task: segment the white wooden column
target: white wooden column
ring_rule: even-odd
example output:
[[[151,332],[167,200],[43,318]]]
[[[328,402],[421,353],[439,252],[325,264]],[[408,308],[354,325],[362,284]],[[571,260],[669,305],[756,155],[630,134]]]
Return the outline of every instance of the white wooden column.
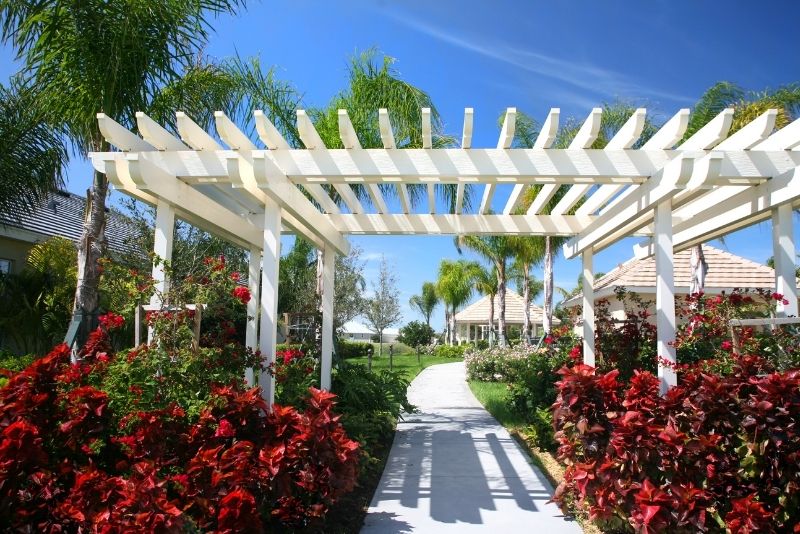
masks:
[[[321,389],[330,390],[331,386],[331,377],[333,346],[334,285],[335,279],[335,263],[336,253],[332,246],[326,246],[323,252],[322,293],[321,304],[322,320],[321,366]]]
[[[166,276],[164,262],[170,262],[172,258],[175,217],[175,211],[172,205],[160,199],[159,198],[156,208],[154,247],[154,252],[156,256],[162,260],[159,264],[154,264],[152,270],[152,277],[155,282],[156,293],[151,297],[151,305],[161,305],[161,295],[165,294],[169,288],[169,281]]]
[[[582,278],[583,300],[583,361],[585,365],[595,366],[595,313],[594,290],[593,259],[593,252],[591,248],[586,250],[582,254]]]
[[[798,296],[797,292],[795,258],[796,253],[792,215],[792,209],[790,204],[784,204],[772,210],[773,242],[773,251],[775,274],[775,292],[781,294],[789,303],[785,305],[779,301],[777,306],[777,317],[798,316]]]
[[[251,247],[249,258],[248,283],[251,298],[247,305],[246,346],[254,350],[258,349],[258,319],[259,303],[260,299],[259,294],[259,289],[261,262],[261,250],[256,247]],[[255,382],[254,371],[251,367],[245,370],[245,380],[248,386],[253,386]]]
[[[265,198],[261,284],[260,307],[260,327],[259,346],[264,366],[274,363],[277,343],[277,325],[278,321],[277,310],[280,248],[281,211],[279,206],[269,198]],[[259,381],[263,397],[270,408],[274,402],[274,378],[266,370],[260,373]]]
[[[660,390],[663,395],[671,387],[677,385],[677,375],[674,368],[664,362],[676,363],[676,349],[672,344],[675,339],[676,329],[674,283],[674,269],[671,201],[667,200],[658,204],[655,208],[654,229],[654,237],[656,272],[656,298],[657,336],[658,374],[660,381]]]

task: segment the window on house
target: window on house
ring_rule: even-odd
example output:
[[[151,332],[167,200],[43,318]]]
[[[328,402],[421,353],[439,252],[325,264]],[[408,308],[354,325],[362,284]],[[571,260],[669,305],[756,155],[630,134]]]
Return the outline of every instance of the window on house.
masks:
[[[10,272],[11,264],[11,260],[5,259],[0,259],[0,273],[4,274],[8,274]]]

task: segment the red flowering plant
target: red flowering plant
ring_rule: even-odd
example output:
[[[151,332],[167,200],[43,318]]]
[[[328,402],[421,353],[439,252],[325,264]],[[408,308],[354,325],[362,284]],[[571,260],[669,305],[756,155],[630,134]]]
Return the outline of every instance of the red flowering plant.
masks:
[[[717,295],[696,294],[685,298],[677,310],[680,324],[675,342],[679,364],[691,364],[702,362],[703,367],[711,371],[728,373],[733,371],[736,350],[740,354],[757,354],[769,360],[778,369],[790,369],[800,367],[800,330],[797,325],[759,326],[738,326],[731,323],[741,319],[754,319],[774,317],[776,305],[784,300],[782,295],[766,290],[746,290],[734,289],[730,294],[724,293]]]
[[[574,502],[591,517],[612,530],[639,532],[791,532],[800,521],[800,433],[795,422],[800,419],[800,370],[775,372],[767,360],[753,356],[733,356],[733,371],[723,376],[696,367],[687,370],[680,384],[663,397],[658,394],[659,379],[646,372],[634,374],[625,392],[610,373],[603,375],[583,366],[563,370],[554,411],[560,460],[566,464],[565,476],[553,499],[560,503]]]
[[[626,381],[632,377],[635,370],[645,370],[656,372],[656,330],[654,319],[649,311],[652,303],[641,299],[637,294],[628,292],[625,288],[620,287],[615,289],[616,300],[624,306],[620,317],[611,313],[608,300],[602,299],[596,303],[595,318],[595,331],[596,365],[602,372],[617,369],[620,373],[620,379]]]
[[[302,403],[307,396],[310,387],[319,385],[318,380],[319,373],[318,364],[319,360],[302,349],[288,346],[276,352],[275,362],[271,364],[268,370],[274,376],[276,384],[276,402],[286,405],[297,405]]]
[[[0,523],[14,531],[181,532],[191,530],[239,532],[308,524],[323,516],[330,505],[355,486],[359,458],[359,445],[348,438],[334,410],[334,396],[312,388],[299,408],[275,406],[269,414],[259,388],[246,389],[242,378],[246,367],[258,366],[258,356],[245,352],[235,359],[222,348],[195,343],[191,335],[175,334],[162,327],[169,321],[178,329],[190,329],[180,317],[150,317],[158,325],[153,343],[115,355],[107,334],[121,322],[115,315],[107,315],[81,352],[83,359],[77,364],[70,363],[70,349],[63,344],[10,379],[0,393]],[[290,357],[290,364],[303,359]]]

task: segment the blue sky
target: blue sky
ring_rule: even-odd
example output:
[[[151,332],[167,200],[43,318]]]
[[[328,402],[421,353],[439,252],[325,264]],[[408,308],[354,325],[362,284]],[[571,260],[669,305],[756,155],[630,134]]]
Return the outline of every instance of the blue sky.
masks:
[[[444,2],[410,0],[405,2],[353,0],[345,1],[298,0],[277,2],[254,2],[242,16],[219,18],[205,53],[221,59],[238,53],[243,56],[260,55],[263,64],[275,66],[279,76],[303,91],[308,105],[325,105],[346,83],[346,59],[354,53],[374,47],[397,60],[395,67],[403,78],[429,92],[443,116],[448,132],[460,135],[464,107],[475,108],[473,147],[495,146],[498,134],[497,117],[506,107],[516,107],[542,121],[550,107],[560,107],[563,115],[583,119],[594,106],[619,98],[631,101],[662,118],[690,105],[714,82],[727,79],[750,89],[762,89],[800,80],[800,35],[795,26],[800,17],[800,3],[728,1],[724,3],[690,1],[525,2],[508,0]],[[368,278],[375,276],[382,254],[397,271],[406,321],[416,318],[406,303],[426,280],[434,280],[440,259],[458,257],[450,237],[375,236],[351,238],[364,252]],[[729,235],[724,246],[732,252],[763,263],[772,253],[769,223]],[[632,240],[625,240],[597,255],[594,269],[606,272],[631,256]],[[90,167],[77,158],[68,169],[68,189],[82,195],[90,183]],[[558,260],[555,269],[556,285],[571,289],[579,273],[579,261]],[[10,49],[0,49],[0,79],[5,79],[16,69]],[[502,187],[495,196],[498,212],[507,193]],[[437,328],[444,321],[441,307],[434,318]]]

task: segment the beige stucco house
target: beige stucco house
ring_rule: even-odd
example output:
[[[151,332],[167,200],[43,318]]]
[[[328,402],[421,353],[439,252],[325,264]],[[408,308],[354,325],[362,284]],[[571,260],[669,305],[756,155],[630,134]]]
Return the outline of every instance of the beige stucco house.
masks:
[[[707,245],[703,245],[703,253],[708,267],[705,279],[704,294],[730,293],[734,288],[774,290],[775,284],[775,274],[773,269],[767,266]],[[609,311],[614,319],[625,319],[624,305],[615,297],[615,290],[623,286],[629,293],[635,293],[643,300],[651,303],[649,310],[655,314],[656,284],[656,270],[654,257],[643,259],[632,258],[595,281],[595,300],[606,299],[609,303]],[[677,297],[688,295],[691,281],[691,249],[676,252],[674,259],[675,293]],[[579,293],[565,301],[560,305],[567,308],[581,307],[583,295]]]
[[[485,296],[455,314],[456,341],[458,344],[480,340],[488,340],[489,334],[489,323],[490,303],[489,296]],[[506,309],[505,316],[507,331],[514,327],[521,330],[524,323],[524,298],[511,289],[506,289]],[[541,334],[543,311],[541,307],[530,303],[530,317],[532,324],[532,336],[537,337]],[[497,294],[494,299],[494,313],[495,329],[496,331],[499,311],[499,298]],[[554,324],[559,324],[558,319],[554,318]]]

